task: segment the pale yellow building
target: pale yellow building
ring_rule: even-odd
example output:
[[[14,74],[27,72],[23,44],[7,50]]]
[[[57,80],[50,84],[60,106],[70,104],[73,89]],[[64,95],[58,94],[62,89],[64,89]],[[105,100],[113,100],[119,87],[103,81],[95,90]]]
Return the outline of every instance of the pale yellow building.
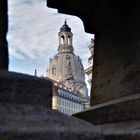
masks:
[[[52,109],[57,110],[60,112],[70,116],[75,113],[82,111],[84,108],[83,99],[76,95],[70,90],[72,89],[70,89],[64,85],[59,83],[60,82],[54,81],[53,82],[54,84],[53,89],[52,104]]]

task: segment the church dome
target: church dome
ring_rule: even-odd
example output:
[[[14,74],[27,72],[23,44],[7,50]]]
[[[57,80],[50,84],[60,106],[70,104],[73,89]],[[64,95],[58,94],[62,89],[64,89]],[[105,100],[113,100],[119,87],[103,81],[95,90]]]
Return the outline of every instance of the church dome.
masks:
[[[51,77],[53,79],[60,81],[64,81],[69,78],[72,77],[77,81],[84,81],[85,79],[84,70],[80,57],[75,55],[74,53],[65,52],[61,53],[57,53],[52,60],[51,58],[50,61],[48,72],[49,77]]]
[[[65,52],[60,52],[62,53],[57,53],[51,60],[50,58],[50,63],[48,69],[48,77],[59,82],[64,84],[66,86],[72,89],[75,93],[76,94],[83,97],[87,97],[87,92],[88,94],[87,87],[85,82],[85,78],[84,69],[83,65],[79,56],[77,56],[73,53]]]
[[[47,76],[52,79],[61,83],[62,83],[69,88],[71,88],[75,94],[76,94],[83,97],[87,97],[88,91],[87,92],[87,87],[85,81],[85,77],[84,68],[81,60],[80,57],[75,55],[74,53],[74,49],[72,43],[72,39],[73,35],[71,31],[71,28],[67,26],[66,20],[64,24],[60,29],[60,31],[58,34],[59,39],[59,43],[57,51],[58,51],[56,55],[55,54],[53,58],[50,58],[50,61],[47,73]]]
[[[66,20],[64,24],[60,29],[60,32],[70,32],[71,30],[72,29],[68,26]]]

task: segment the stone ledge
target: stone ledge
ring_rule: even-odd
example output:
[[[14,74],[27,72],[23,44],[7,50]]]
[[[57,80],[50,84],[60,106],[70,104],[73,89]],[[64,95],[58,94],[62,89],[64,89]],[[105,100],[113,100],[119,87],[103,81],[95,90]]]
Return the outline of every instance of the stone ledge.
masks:
[[[116,122],[125,121],[136,120],[140,120],[140,114],[139,110],[140,102],[140,94],[136,94],[128,96],[118,99],[114,100],[98,105],[96,105],[87,110],[84,111],[76,114],[74,114],[74,116],[89,122],[93,124],[100,124]]]
[[[51,108],[52,104],[52,87],[53,85],[51,81],[47,80],[46,80],[32,76],[18,73],[12,72],[8,72],[0,71],[0,102],[12,102],[22,104],[37,104],[44,105],[47,107]]]
[[[67,116],[57,111],[46,108],[44,106],[36,105],[32,105],[22,104],[24,105],[5,103],[1,103],[0,106],[0,139],[5,140],[31,140],[29,139],[38,140],[45,140],[43,139],[52,140],[86,140],[139,140],[140,138],[140,121],[125,122],[113,123],[98,125],[93,125],[89,123],[74,117]]]
[[[126,122],[123,122],[113,123],[98,125],[96,125],[96,129],[99,131],[101,131],[104,136],[105,140],[140,140],[140,121],[130,121]]]
[[[7,103],[8,104],[0,104],[0,139],[5,140],[35,140],[87,140],[94,140],[92,139],[104,140],[103,135],[96,131],[95,127],[91,124],[89,123],[74,117],[67,116],[57,111],[46,108],[43,106],[35,105],[37,106],[24,104],[24,105],[15,104],[11,104]]]

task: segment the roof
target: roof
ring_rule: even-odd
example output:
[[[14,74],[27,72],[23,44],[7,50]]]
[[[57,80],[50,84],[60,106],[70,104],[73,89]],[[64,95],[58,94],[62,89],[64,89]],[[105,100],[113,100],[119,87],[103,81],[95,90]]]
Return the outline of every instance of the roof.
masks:
[[[71,28],[67,25],[66,19],[64,23],[64,24],[60,29],[61,32],[71,32]]]
[[[73,92],[72,91],[71,89],[66,86],[62,83],[56,81],[47,77],[43,77],[46,79],[48,79],[52,81],[54,85],[53,86],[53,96],[58,96],[64,98],[65,98],[74,102],[81,103],[82,99],[81,101],[82,98],[80,97]],[[66,95],[70,95],[71,97],[75,97],[73,98],[69,98],[69,96],[66,97],[65,95],[62,95],[58,92],[60,91],[64,91],[63,92],[68,94]],[[77,98],[81,98],[80,100]]]

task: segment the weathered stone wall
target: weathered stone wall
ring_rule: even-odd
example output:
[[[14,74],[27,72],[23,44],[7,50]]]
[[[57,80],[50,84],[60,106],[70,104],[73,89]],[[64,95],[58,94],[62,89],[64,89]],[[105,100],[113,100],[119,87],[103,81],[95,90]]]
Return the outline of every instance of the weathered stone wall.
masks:
[[[82,112],[80,112],[73,115],[79,118],[87,121],[95,125],[95,124],[99,124],[116,123],[125,121],[131,121],[140,120],[140,114],[138,106],[140,106],[140,94],[136,94],[132,95],[123,97],[120,99],[112,100],[105,103],[100,104],[96,105],[95,105],[89,109]]]
[[[23,104],[4,103],[0,103],[0,140],[94,140],[92,139],[104,140],[104,137],[99,130],[95,130],[97,129],[91,124],[87,122],[77,119],[73,117],[67,116],[55,110],[52,110],[44,106],[39,105]]]
[[[95,62],[93,73],[93,81],[91,97],[91,101],[92,105],[97,104],[121,97],[127,95],[133,94],[140,93],[140,57],[140,19],[139,21],[140,12],[137,3],[133,3],[128,3],[127,7],[122,7],[126,5],[121,5],[118,10],[117,9],[115,13],[114,11],[114,17],[110,15],[110,20],[108,20],[108,24],[103,27],[103,29],[95,34],[95,42],[96,46],[94,62]]]
[[[8,72],[0,71],[0,103],[6,103],[23,104],[42,105],[46,107],[51,108],[52,106],[52,95],[53,85],[51,81],[35,77],[23,74],[16,73],[12,72]]]
[[[44,79],[23,74],[8,72],[0,71],[0,139],[5,140],[27,140],[31,139],[36,140],[45,140],[43,139],[52,140],[66,140],[64,139],[71,140],[82,140],[89,139],[89,140],[93,139],[104,140],[104,137],[98,129],[96,132],[96,128],[93,125],[89,123],[61,113],[56,110],[52,110],[52,99],[53,85],[51,81]]]

